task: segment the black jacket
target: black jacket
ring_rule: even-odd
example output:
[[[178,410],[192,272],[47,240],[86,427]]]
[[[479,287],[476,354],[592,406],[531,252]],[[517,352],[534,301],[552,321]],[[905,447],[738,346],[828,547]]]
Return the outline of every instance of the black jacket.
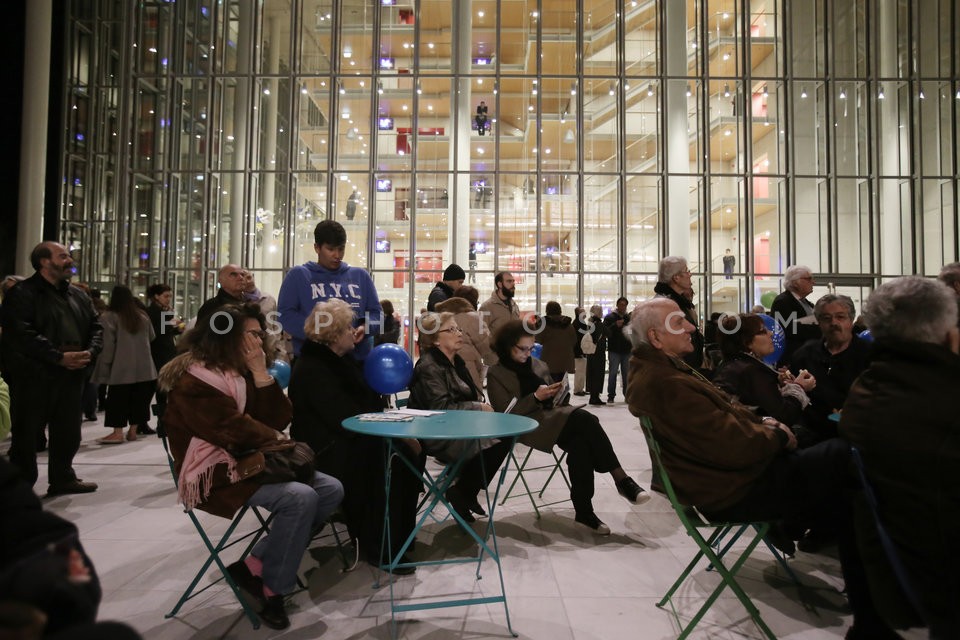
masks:
[[[623,330],[629,323],[631,314],[627,313],[622,316],[614,310],[604,318],[603,322],[607,330],[608,342],[608,352],[624,354],[629,354],[632,350],[632,345],[629,339],[624,335]],[[621,319],[624,321],[622,327],[618,327],[616,322]]]
[[[204,321],[215,312],[222,307],[229,304],[242,304],[244,300],[235,298],[227,293],[224,289],[220,288],[217,295],[207,300],[200,308],[197,314],[197,319],[196,323],[199,324]]]
[[[852,384],[867,367],[871,356],[871,344],[855,336],[848,348],[835,355],[831,355],[820,339],[810,341],[794,353],[790,370],[797,376],[801,369],[807,369],[816,379],[817,383],[814,389],[808,394],[812,403],[805,413],[806,424],[818,432],[821,436],[830,437],[836,435],[836,423],[829,420],[827,416],[843,407]]]
[[[170,315],[164,316],[164,311],[157,304],[150,304],[147,308],[147,313],[154,331],[155,338],[150,342],[151,353],[154,364],[158,372],[163,366],[177,355],[175,337],[180,333],[179,329],[164,321],[170,319]]]
[[[782,366],[789,366],[793,368],[792,358],[794,353],[809,340],[821,338],[821,332],[818,324],[812,323],[800,324],[799,319],[809,316],[806,309],[790,291],[784,291],[776,297],[771,307],[771,314],[784,329],[785,336],[785,348],[778,364]]]
[[[319,455],[337,439],[357,439],[362,435],[344,429],[341,424],[344,419],[363,413],[380,411],[386,406],[383,398],[368,386],[363,377],[360,365],[351,354],[339,357],[325,345],[307,340],[293,368],[288,393],[293,406],[293,416],[290,433],[293,439],[305,442]]]
[[[437,304],[446,300],[453,296],[454,290],[442,281],[438,281],[435,286],[431,291],[428,298],[427,310],[433,312]]]
[[[957,471],[960,466],[960,419],[954,394],[960,386],[960,357],[940,345],[880,339],[874,343],[871,363],[850,389],[839,426],[840,434],[860,449],[868,480],[877,494],[880,519],[894,543],[914,589],[930,618],[930,637],[955,637],[960,626],[960,560],[955,547],[960,537],[960,486]],[[861,499],[854,500],[854,518],[859,548],[877,610],[890,621],[904,614],[904,602],[876,534],[875,524]]]
[[[733,396],[741,403],[755,409],[756,413],[762,417],[770,416],[787,425],[793,425],[800,422],[804,407],[801,400],[795,397],[781,395],[777,372],[767,365],[746,353],[742,353],[726,359],[716,372],[712,380],[714,384]]]
[[[93,363],[103,347],[102,330],[90,299],[80,288],[64,283],[57,288],[44,279],[38,272],[9,290],[2,306],[3,348],[3,361],[6,374],[18,376],[47,378],[58,372],[63,355],[63,341],[61,335],[61,325],[56,313],[61,303],[54,298],[59,297],[67,301],[69,312],[75,321],[80,335],[80,349],[91,351],[92,358],[87,370],[92,370]]]
[[[655,286],[654,291],[658,297],[665,297],[673,300],[684,314],[686,318],[696,329],[691,338],[694,349],[690,354],[685,355],[682,359],[690,366],[700,370],[703,366],[703,357],[705,340],[698,323],[694,304],[684,296],[678,293],[666,283],[658,282]]]

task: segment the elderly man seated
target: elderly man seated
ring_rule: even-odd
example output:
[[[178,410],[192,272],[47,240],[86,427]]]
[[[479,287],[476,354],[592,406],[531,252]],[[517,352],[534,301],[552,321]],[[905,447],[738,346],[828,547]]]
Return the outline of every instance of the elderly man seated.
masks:
[[[839,529],[840,554],[849,600],[854,613],[854,625],[848,631],[846,638],[896,638],[874,611],[853,540],[848,507],[842,498],[842,485],[848,458],[846,444],[836,438],[796,452],[796,440],[788,427],[770,418],[761,418],[720,391],[680,358],[694,349],[690,338],[694,329],[675,302],[660,297],[638,305],[630,321],[635,344],[626,399],[633,415],[650,417],[661,451],[661,459],[680,500],[716,520],[771,521],[786,519],[808,526],[824,526],[832,521]]]
[[[938,281],[906,276],[879,286],[866,302],[865,317],[875,339],[872,362],[851,389],[842,413],[840,433],[860,450],[869,482],[877,494],[879,516],[905,569],[907,580],[933,638],[957,637],[960,627],[960,562],[955,549],[960,536],[960,420],[954,394],[960,387],[960,335],[957,328],[957,308],[954,293]],[[886,618],[900,628],[911,622],[905,599],[893,576],[869,514],[857,500],[855,504],[855,526],[873,597]]]

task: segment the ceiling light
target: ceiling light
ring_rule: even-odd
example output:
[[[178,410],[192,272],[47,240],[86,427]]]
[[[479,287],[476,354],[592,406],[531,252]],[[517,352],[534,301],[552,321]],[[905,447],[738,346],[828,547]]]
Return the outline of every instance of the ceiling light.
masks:
[[[724,97],[730,97],[730,91],[729,84],[725,83],[724,87],[724,91],[723,93]]]
[[[878,99],[881,100],[885,99],[885,95],[883,87],[882,88],[882,84],[879,89],[878,95]]]
[[[806,92],[804,87],[802,86],[801,85],[801,90],[800,97],[803,99],[807,98],[807,92]]]
[[[839,95],[839,99],[844,100],[845,100],[847,96],[846,95],[845,89],[842,88],[840,93]]]

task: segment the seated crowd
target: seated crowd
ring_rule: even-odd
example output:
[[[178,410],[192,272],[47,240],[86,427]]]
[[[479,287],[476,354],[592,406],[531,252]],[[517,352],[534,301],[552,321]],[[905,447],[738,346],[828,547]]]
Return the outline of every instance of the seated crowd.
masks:
[[[958,569],[951,545],[960,535],[960,431],[947,389],[960,381],[958,298],[941,282],[915,277],[900,278],[877,288],[863,310],[875,344],[854,335],[855,306],[848,296],[827,294],[813,305],[804,298],[813,288],[808,268],[792,268],[788,290],[776,299],[778,307],[796,309],[787,321],[790,351],[778,362],[769,319],[756,314],[720,315],[712,330],[722,362],[705,363],[686,260],[670,256],[661,266],[659,295],[627,313],[624,297],[606,322],[598,309],[574,323],[552,302],[545,319],[520,320],[513,315],[513,294],[503,278],[491,300],[502,315],[491,335],[478,308],[478,291],[462,284],[463,271],[452,272],[417,322],[420,354],[409,385],[408,406],[413,409],[507,412],[532,418],[538,425],[518,441],[541,452],[565,451],[575,523],[597,536],[611,533],[594,511],[595,474],[610,474],[618,493],[635,505],[650,497],[624,470],[598,415],[570,402],[564,378],[584,358],[579,391],[600,406],[604,364],[589,360],[612,335],[630,341],[629,377],[622,389],[631,414],[650,419],[663,466],[681,502],[715,521],[772,522],[768,540],[789,555],[798,539],[802,550],[818,550],[813,538],[836,541],[853,621],[846,638],[897,638],[894,629],[926,625],[932,638],[952,638],[960,627]],[[345,301],[331,297],[304,311],[303,334],[293,329],[297,352],[287,395],[269,371],[270,363],[294,349],[269,335],[264,309],[275,306],[235,264],[221,270],[224,299],[204,307],[202,319],[158,362],[146,359],[142,372],[128,373],[108,350],[94,379],[108,383],[115,394],[107,412],[108,444],[135,439],[155,377],[164,404],[162,424],[174,461],[182,504],[230,519],[246,505],[273,513],[269,534],[259,540],[247,557],[226,567],[229,575],[250,597],[265,625],[279,630],[289,626],[283,597],[296,589],[298,566],[313,537],[339,507],[360,556],[373,567],[393,566],[397,576],[415,573],[408,556],[390,565],[414,530],[423,482],[401,464],[384,465],[388,441],[344,429],[345,418],[386,408],[390,400],[369,387],[362,371],[372,328]],[[487,515],[481,496],[511,452],[512,439],[402,439],[389,443],[422,473],[429,455],[442,464],[463,462],[445,497],[462,524]],[[155,314],[137,309],[128,290],[119,287],[102,322],[112,343],[137,340],[144,351],[157,336]],[[312,462],[293,479],[266,474],[264,453],[291,452],[296,442],[309,445]],[[884,499],[877,515],[893,542],[882,542],[851,465],[851,443],[860,450],[868,480]],[[37,478],[33,443],[10,457],[27,459],[28,480]],[[541,330],[547,330],[550,347],[542,360],[532,355]],[[70,551],[84,573],[95,575],[77,541]],[[608,403],[614,400],[620,360],[612,358]],[[62,483],[83,485],[64,463]],[[384,515],[389,510],[390,545],[385,548]],[[903,566],[891,565],[890,554],[900,550]],[[57,536],[70,529],[56,522]],[[0,465],[4,480],[14,472]]]

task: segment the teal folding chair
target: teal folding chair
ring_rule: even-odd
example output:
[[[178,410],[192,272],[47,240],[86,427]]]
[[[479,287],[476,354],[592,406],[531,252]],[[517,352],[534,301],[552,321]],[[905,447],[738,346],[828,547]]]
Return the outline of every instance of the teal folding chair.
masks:
[[[515,455],[516,447],[509,455],[508,466],[511,462],[516,470],[516,474],[500,503],[501,507],[509,498],[528,496],[538,519],[540,518],[540,507],[545,507],[569,501],[569,494],[564,499],[547,502],[543,502],[544,494],[550,483],[558,473],[563,480],[569,493],[570,487],[570,483],[562,464],[567,454],[565,450],[558,456],[555,449],[550,451],[553,461],[542,465],[530,466],[530,461],[535,449],[529,447],[526,454],[520,462]],[[524,474],[528,472],[541,470],[550,469],[550,472],[539,491],[532,491]],[[513,493],[518,481],[522,484],[524,491]],[[539,505],[534,497],[535,495],[540,499]]]
[[[659,476],[662,488],[688,534],[697,544],[699,551],[656,606],[663,608],[668,602],[681,630],[678,640],[686,638],[703,617],[725,588],[729,588],[745,608],[764,636],[772,640],[777,638],[763,620],[758,609],[736,581],[735,576],[760,542],[764,541],[770,526],[768,522],[711,522],[692,506],[684,505],[678,500],[668,474],[661,461],[660,448],[653,434],[653,426],[648,417],[641,417],[640,422],[647,440],[653,465]],[[690,575],[701,558],[706,558],[709,564],[721,577],[721,582],[712,592],[687,625],[683,626],[671,598]],[[726,556],[731,555],[733,542],[747,531],[755,532],[731,565],[725,562]],[[736,528],[734,538],[720,548],[721,540]],[[771,550],[784,567],[789,569],[777,551],[770,546]],[[709,531],[705,538],[700,530]],[[796,580],[791,570],[790,575]]]
[[[260,619],[242,595],[238,586],[230,576],[221,557],[227,549],[245,542],[238,560],[244,560],[262,536],[268,533],[272,514],[265,516],[258,508],[245,506],[232,519],[227,529],[214,544],[197,515],[190,509],[184,509],[204,543],[209,555],[174,607],[165,617],[170,618],[176,615],[186,602],[196,597],[224,579],[230,587],[254,629],[260,628]],[[234,538],[234,533],[248,512],[256,516],[251,530]],[[203,588],[195,590],[213,563],[217,565],[220,575]],[[176,487],[178,482],[173,459],[166,437],[161,436],[169,467]]]

